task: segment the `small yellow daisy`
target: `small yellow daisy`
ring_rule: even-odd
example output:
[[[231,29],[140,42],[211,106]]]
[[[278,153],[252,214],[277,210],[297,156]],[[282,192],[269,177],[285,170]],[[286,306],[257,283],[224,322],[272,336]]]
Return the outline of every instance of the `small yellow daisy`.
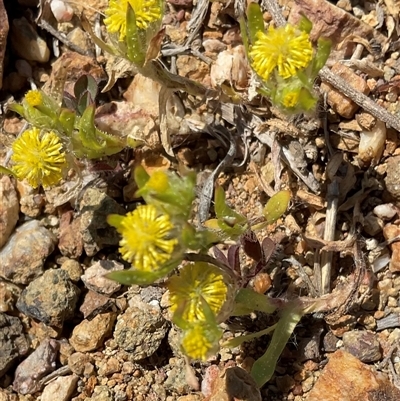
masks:
[[[110,0],[108,7],[105,11],[107,18],[103,19],[109,33],[119,33],[119,40],[122,41],[126,38],[126,20],[128,4],[130,4],[135,13],[137,28],[143,30],[147,29],[150,23],[160,20],[162,16],[162,12],[159,1],[155,0]]]
[[[223,275],[219,268],[208,263],[202,262],[188,264],[181,269],[179,275],[172,276],[168,282],[168,288],[170,292],[171,312],[175,312],[180,305],[185,305],[182,318],[189,322],[193,322],[205,319],[201,298],[205,300],[213,312],[218,315],[225,303],[227,299],[228,292],[227,277]]]
[[[313,54],[312,44],[311,44],[308,33],[299,30],[291,24],[286,24],[285,26],[277,28],[269,27],[268,32],[258,32],[256,40],[250,51],[251,63],[253,69],[262,79],[267,80],[274,69],[277,69],[278,74],[285,79],[295,75],[297,71],[308,66],[312,58]]]
[[[287,108],[292,108],[296,106],[298,104],[300,92],[299,90],[294,90],[296,91],[291,91],[286,94],[285,95],[282,100],[282,104]]]
[[[33,107],[41,105],[43,102],[43,97],[40,91],[36,90],[31,90],[27,92],[25,96],[25,99],[28,104]]]
[[[222,335],[222,330],[218,328],[218,326],[211,325],[205,321],[199,321],[194,323],[193,323],[189,329],[184,331],[181,343],[182,349],[187,356],[193,359],[202,360],[206,360],[211,355],[218,351],[219,341]]]
[[[65,154],[62,150],[63,146],[58,136],[53,132],[46,132],[42,133],[38,128],[33,128],[26,131],[18,138],[14,142],[12,146],[13,154],[11,159],[13,163],[12,169],[19,180],[26,179],[33,188],[37,188],[40,184],[44,187],[49,187],[58,184],[62,178],[64,168],[67,166]]]
[[[170,259],[175,247],[178,242],[177,238],[171,238],[171,233],[174,228],[169,216],[165,214],[160,215],[154,205],[143,205],[137,207],[134,211],[129,213],[125,216],[113,215],[109,216],[108,223],[115,227],[122,237],[120,244],[120,251],[124,260],[132,263],[135,269],[143,271],[154,271]]]

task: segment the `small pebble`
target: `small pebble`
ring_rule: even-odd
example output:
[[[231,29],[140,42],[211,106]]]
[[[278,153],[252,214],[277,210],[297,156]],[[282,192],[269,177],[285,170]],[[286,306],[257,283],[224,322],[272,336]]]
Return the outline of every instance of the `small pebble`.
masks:
[[[361,331],[353,330],[343,334],[343,345],[345,350],[353,355],[362,362],[368,363],[380,361],[382,354],[379,342],[376,337],[375,333],[367,331]]]
[[[19,216],[19,204],[18,200],[17,193],[13,184],[8,176],[4,176],[0,178],[0,200],[1,198],[0,207],[0,250],[6,242],[10,236],[18,220]]]
[[[24,333],[24,328],[19,318],[17,317],[9,316],[4,313],[0,313],[0,378],[6,374],[11,367],[23,356],[29,351],[29,343]]]
[[[79,352],[87,352],[95,350],[103,344],[105,338],[111,334],[116,315],[115,313],[112,312],[108,313],[100,314],[90,321],[86,319],[82,321],[74,328],[70,341],[75,350]]]
[[[123,314],[119,316],[114,333],[114,339],[121,348],[130,353],[132,360],[140,360],[150,356],[158,349],[167,332],[168,323],[163,317],[159,310],[151,307],[140,309],[136,307],[129,307]]]
[[[99,293],[105,295],[110,296],[121,288],[121,284],[113,280],[104,277],[106,274],[115,271],[120,271],[124,269],[124,267],[122,264],[112,260],[102,260],[93,264],[93,265],[86,269],[84,274],[81,278],[87,288],[91,290]]]
[[[50,382],[44,389],[39,400],[44,401],[69,401],[73,393],[75,392],[77,384],[79,378],[74,375],[70,375],[66,376],[61,376]]]
[[[14,18],[11,24],[11,31],[10,38],[13,49],[22,59],[44,63],[48,62],[50,57],[50,51],[46,43],[38,34],[33,26],[28,21],[25,17],[23,17],[18,19]]]
[[[40,379],[56,369],[56,360],[59,349],[59,342],[53,339],[48,338],[43,341],[36,349],[33,353],[29,355],[26,359],[19,364],[15,372],[15,375],[13,383],[13,390],[23,395],[28,394],[33,394],[41,389]]]
[[[42,274],[45,260],[53,251],[55,246],[56,240],[55,236],[48,230],[42,226],[36,219],[25,223],[18,227],[10,237],[7,243],[0,251],[0,260],[2,265],[0,271],[0,276],[17,284],[27,285],[34,279]]]

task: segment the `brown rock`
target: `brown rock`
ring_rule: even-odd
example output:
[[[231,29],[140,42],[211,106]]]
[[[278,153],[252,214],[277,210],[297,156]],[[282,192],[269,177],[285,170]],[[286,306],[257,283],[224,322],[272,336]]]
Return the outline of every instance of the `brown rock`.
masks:
[[[52,401],[56,400],[61,401],[69,401],[72,395],[75,391],[77,383],[79,378],[73,374],[68,376],[61,376],[57,378],[51,382],[45,387],[41,396],[41,401]]]
[[[83,271],[83,270],[79,262],[75,260],[70,259],[68,259],[63,262],[60,268],[68,273],[70,279],[74,282],[78,282],[81,278]]]
[[[0,89],[2,88],[3,66],[3,64],[5,53],[7,38],[9,29],[8,18],[4,5],[3,0],[0,0]]]
[[[0,249],[5,244],[12,232],[18,220],[19,214],[19,204],[17,194],[14,186],[8,176],[3,176],[0,180],[0,245]]]
[[[208,83],[203,81],[208,77],[210,73],[209,66],[204,62],[200,60],[196,57],[188,55],[182,55],[177,58],[177,67],[179,74],[183,76],[202,83],[206,84]]]
[[[82,376],[85,369],[85,367],[89,362],[90,364],[90,357],[88,354],[80,352],[75,352],[68,357],[68,365],[72,372],[78,376]]]
[[[340,9],[326,0],[295,0],[294,5],[291,9],[289,18],[289,22],[296,24],[300,20],[301,16],[306,15],[313,24],[311,35],[312,41],[316,41],[321,37],[329,38],[333,43],[333,48],[337,44],[341,42],[346,38],[355,35],[369,40],[373,37],[377,43],[385,44],[386,38],[381,33],[352,15]]]
[[[103,344],[105,338],[111,333],[116,316],[116,313],[104,313],[96,316],[93,320],[89,321],[85,319],[78,325],[74,329],[70,341],[75,350],[79,352],[87,352],[95,350]]]
[[[400,201],[400,156],[396,156],[388,158],[387,163],[387,168],[385,180],[386,188],[389,193],[397,200]]]
[[[359,106],[340,92],[333,88],[330,84],[322,83],[321,86],[321,90],[328,93],[328,97],[327,102],[337,113],[345,118],[351,119],[359,108]],[[351,86],[355,89],[368,96],[370,90],[366,82],[359,76],[353,72],[350,68],[339,63],[336,63],[332,68],[332,72],[333,72],[345,80]]]
[[[80,216],[73,218],[73,211],[67,211],[61,215],[60,223],[60,227],[59,242],[58,246],[62,255],[70,257],[75,259],[79,258],[82,254],[83,250],[83,241],[82,236],[80,230],[81,220]]]
[[[23,59],[44,63],[48,61],[50,57],[50,51],[46,43],[38,34],[33,26],[28,21],[25,17],[14,19],[12,23],[10,37],[13,48],[17,55]]]
[[[254,380],[245,370],[238,367],[232,367],[225,370],[217,376],[211,384],[211,394],[203,401],[230,401],[234,399],[246,401],[261,401],[261,394]]]
[[[78,78],[85,74],[90,74],[97,82],[107,77],[104,71],[92,57],[84,56],[72,51],[67,51],[52,64],[52,70],[50,78],[42,89],[47,90],[56,87],[65,79],[65,90],[73,95],[73,87]]]
[[[351,354],[361,361],[367,363],[376,362],[381,359],[382,355],[379,342],[376,337],[376,335],[372,332],[362,330],[358,331],[355,330],[344,333],[343,337],[343,341],[344,349]]]
[[[395,242],[390,245],[392,252],[390,263],[389,266],[389,270],[392,272],[400,272],[400,242]],[[396,224],[388,224],[383,228],[383,233],[386,240],[392,239],[400,235],[400,225]]]
[[[85,297],[83,302],[79,309],[81,313],[82,312],[85,319],[91,319],[98,314],[106,311],[111,308],[114,303],[113,299],[93,291],[89,290]]]
[[[379,373],[371,366],[366,365],[350,354],[344,351],[336,351],[329,359],[329,361],[316,384],[305,401],[359,401],[374,400],[397,401],[400,399],[400,391],[391,384],[387,377]]]

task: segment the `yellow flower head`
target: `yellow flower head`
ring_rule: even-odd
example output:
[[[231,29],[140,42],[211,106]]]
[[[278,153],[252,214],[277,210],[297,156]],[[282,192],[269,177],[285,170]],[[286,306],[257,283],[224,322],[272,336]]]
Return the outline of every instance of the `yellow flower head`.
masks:
[[[206,321],[200,321],[193,323],[189,329],[184,331],[181,343],[182,348],[185,354],[192,359],[205,360],[212,354],[217,352],[219,344],[219,341],[222,335],[222,331],[216,326],[208,324]]]
[[[139,29],[143,30],[147,29],[150,23],[160,20],[162,16],[162,12],[159,0],[110,0],[108,8],[104,11],[107,17],[104,21],[105,24],[109,33],[119,33],[119,40],[122,41],[126,38],[126,19],[128,6],[128,2],[134,11],[136,19],[136,24]]]
[[[42,134],[38,128],[33,128],[26,131],[18,138],[14,142],[12,146],[13,152],[12,158],[13,164],[12,170],[16,175],[19,180],[26,179],[33,188],[37,188],[40,184],[44,187],[49,187],[58,183],[62,178],[62,174],[66,164],[66,159],[65,154],[62,150],[62,144],[58,136],[53,132],[46,132]]]
[[[157,193],[162,193],[166,191],[169,187],[169,178],[166,172],[162,170],[155,170],[151,175],[149,179],[145,185],[148,189],[153,191]]]
[[[182,316],[183,319],[189,322],[193,322],[205,319],[201,298],[205,300],[213,312],[218,315],[227,300],[228,288],[227,278],[218,267],[202,262],[195,262],[187,265],[180,270],[180,276],[175,275],[171,277],[168,282],[168,288],[170,292],[171,310],[174,313],[180,306],[184,305]]]
[[[283,99],[282,100],[282,104],[287,108],[292,108],[296,106],[299,100],[300,90],[296,89],[298,90],[291,91],[284,95]]]
[[[131,262],[137,270],[146,271],[154,271],[170,259],[175,246],[179,241],[175,238],[169,238],[174,227],[168,215],[160,215],[154,205],[143,205],[137,207],[134,211],[129,213],[125,216],[111,215],[108,220],[110,224],[117,228],[122,237],[120,244],[120,251],[124,260]]]
[[[267,80],[276,67],[279,75],[285,79],[295,75],[297,71],[308,66],[313,56],[313,51],[308,33],[298,30],[293,25],[287,24],[285,26],[277,28],[269,27],[268,32],[258,32],[256,40],[250,51],[250,56],[252,60],[252,68],[262,79]]]
[[[32,107],[38,106],[42,104],[43,102],[43,97],[40,91],[36,90],[31,90],[26,93],[25,98],[26,102]]]

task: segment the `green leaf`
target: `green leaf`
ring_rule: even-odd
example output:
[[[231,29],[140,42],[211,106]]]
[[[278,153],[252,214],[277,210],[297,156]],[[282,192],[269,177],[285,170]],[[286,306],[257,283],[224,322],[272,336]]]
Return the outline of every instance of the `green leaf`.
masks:
[[[295,309],[295,308],[287,306],[282,313],[276,327],[270,343],[267,350],[264,355],[257,360],[254,364],[251,371],[251,375],[260,388],[271,379],[274,373],[277,362],[286,345],[296,326],[303,315],[303,312]]]
[[[236,316],[250,313],[254,311],[260,311],[269,314],[273,313],[277,307],[276,303],[270,298],[266,295],[260,294],[251,289],[247,288],[241,288],[235,298],[235,307],[234,314],[231,314]]]
[[[15,174],[12,170],[8,169],[5,167],[0,165],[0,174],[3,174],[15,176]]]
[[[135,13],[130,3],[128,2],[126,21],[126,37],[127,53],[128,59],[140,67],[144,65],[146,53],[146,49],[143,49],[140,38],[139,31],[137,27]]]
[[[233,338],[224,343],[223,342],[223,347],[233,348],[238,346],[244,343],[260,337],[264,335],[268,335],[269,334],[275,330],[277,326],[277,324],[275,324],[265,329],[258,332]]]
[[[124,215],[112,214],[107,216],[107,223],[112,226],[116,228],[117,228],[122,225],[121,224],[125,217]]]
[[[243,43],[247,57],[249,57],[249,52],[250,48],[249,37],[247,29],[246,21],[244,17],[242,15],[239,20],[241,36],[242,36]]]
[[[231,224],[237,223],[238,224],[242,224],[246,222],[246,218],[240,214],[236,212],[226,204],[226,200],[225,193],[222,187],[217,186],[215,190],[215,212],[217,217],[222,220],[232,218]]]
[[[316,105],[317,100],[310,92],[310,91],[305,88],[302,88],[301,91],[299,99],[299,104],[302,110],[302,111],[306,112],[312,110]]]
[[[320,70],[325,64],[329,57],[331,49],[332,42],[328,39],[323,38],[319,38],[318,41],[317,49],[316,54],[313,59],[311,73],[311,79],[314,79],[317,75]]]
[[[104,142],[100,144],[96,135],[96,128],[94,124],[95,106],[93,104],[87,107],[82,116],[79,122],[79,138],[84,146],[91,150],[102,150],[104,147]]]
[[[298,28],[303,31],[307,33],[310,33],[312,29],[313,25],[311,21],[304,15],[302,15],[300,20],[298,24]]]
[[[136,167],[134,171],[134,175],[135,181],[139,189],[145,186],[145,185],[150,178],[150,176],[146,171],[141,165],[140,165]]]
[[[164,273],[156,272],[146,272],[134,270],[124,270],[122,271],[114,271],[103,276],[107,278],[118,282],[124,285],[149,285],[153,283],[164,276]]]
[[[250,44],[254,44],[256,40],[258,31],[265,33],[263,15],[260,7],[258,3],[251,2],[248,7],[247,10],[248,28],[249,32]]]
[[[269,199],[263,210],[263,214],[268,224],[271,224],[280,218],[284,214],[288,207],[291,197],[291,192],[287,190],[283,190],[278,192]]]
[[[75,112],[72,111],[68,109],[61,109],[59,117],[59,121],[61,125],[64,132],[69,136],[71,136],[73,131],[75,127],[76,118]]]
[[[183,257],[176,259],[176,258],[170,262],[161,266],[158,270],[149,272],[136,270],[134,269],[120,271],[116,271],[109,273],[104,276],[105,277],[118,282],[125,285],[149,285],[166,276],[181,263]]]

